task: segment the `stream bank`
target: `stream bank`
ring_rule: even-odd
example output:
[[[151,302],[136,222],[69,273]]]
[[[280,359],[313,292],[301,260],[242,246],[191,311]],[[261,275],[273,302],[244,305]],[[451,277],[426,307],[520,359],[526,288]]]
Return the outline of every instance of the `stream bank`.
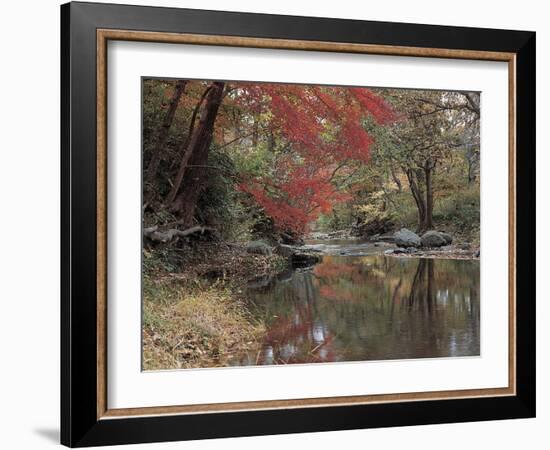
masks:
[[[480,246],[463,240],[458,240],[448,233],[431,230],[420,236],[405,228],[398,231],[364,237],[356,237],[350,230],[340,230],[327,233],[317,232],[310,233],[306,240],[306,245],[302,247],[307,251],[313,250],[333,255],[338,254],[342,256],[355,256],[375,254],[382,254],[393,257],[459,259],[480,259]]]
[[[143,344],[142,365],[144,370],[214,367],[226,365],[233,355],[255,350],[258,346],[267,330],[263,321],[252,316],[246,303],[247,280],[254,277],[267,277],[279,273],[287,267],[287,259],[274,253],[264,254],[249,253],[244,245],[215,242],[202,242],[198,245],[164,251],[143,251],[143,295],[142,336]]]
[[[344,325],[334,321],[332,307],[335,311],[346,305],[349,310],[359,310],[365,315],[363,302],[376,299],[394,304],[423,302],[437,310],[441,294],[427,291],[435,286],[450,291],[445,273],[470,273],[474,278],[479,266],[474,248],[453,244],[436,248],[403,248],[387,240],[350,239],[344,232],[329,236],[313,235],[302,245],[279,244],[271,246],[261,241],[245,243],[205,242],[167,252],[143,250],[143,368],[147,370],[257,364],[274,364],[282,362],[310,361],[307,357],[316,345],[320,351],[328,342],[310,337],[320,332],[312,321],[303,315],[318,303],[323,306],[315,313],[325,328],[324,335],[334,326],[339,329]],[[298,353],[282,349],[277,342],[282,342],[290,331],[297,335],[292,320],[301,322],[310,335],[300,337],[300,342],[309,342],[310,347],[302,345]],[[316,353],[312,362],[338,360],[345,352],[340,350],[335,354]],[[423,260],[473,260],[463,262],[419,263]],[[467,302],[477,301],[477,288],[468,294]],[[355,358],[373,358],[357,348]],[[270,360],[269,353],[276,345],[278,357]],[[405,310],[400,320],[413,320]],[[411,262],[395,264],[390,261],[406,259]],[[353,327],[364,326],[354,319]]]

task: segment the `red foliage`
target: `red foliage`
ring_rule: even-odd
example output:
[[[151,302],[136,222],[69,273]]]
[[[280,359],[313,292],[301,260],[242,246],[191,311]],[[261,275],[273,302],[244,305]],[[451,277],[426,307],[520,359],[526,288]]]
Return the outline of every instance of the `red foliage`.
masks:
[[[384,100],[375,94],[370,89],[354,87],[356,88],[349,88],[349,91],[361,106],[365,110],[370,112],[378,123],[383,124],[393,121],[396,117],[392,109],[388,106]]]
[[[269,111],[272,118],[270,124],[272,130],[291,144],[295,159],[280,158],[278,169],[286,175],[274,186],[269,176],[265,176],[240,185],[240,188],[254,197],[279,228],[304,233],[308,223],[316,219],[320,213],[329,213],[335,202],[346,200],[346,194],[342,194],[333,183],[334,170],[351,161],[367,163],[369,159],[369,148],[373,141],[361,122],[370,114],[377,123],[385,124],[395,119],[393,111],[382,99],[367,88],[330,87],[276,84],[247,84],[239,85],[240,93],[235,100],[246,110],[256,112]]]

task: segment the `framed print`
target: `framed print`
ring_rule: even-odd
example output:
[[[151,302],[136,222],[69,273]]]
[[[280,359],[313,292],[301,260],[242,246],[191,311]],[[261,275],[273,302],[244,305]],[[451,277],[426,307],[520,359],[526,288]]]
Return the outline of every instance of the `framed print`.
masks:
[[[74,2],[61,6],[62,118],[61,441],[70,447],[535,417],[535,183],[535,33],[530,32],[115,5]]]

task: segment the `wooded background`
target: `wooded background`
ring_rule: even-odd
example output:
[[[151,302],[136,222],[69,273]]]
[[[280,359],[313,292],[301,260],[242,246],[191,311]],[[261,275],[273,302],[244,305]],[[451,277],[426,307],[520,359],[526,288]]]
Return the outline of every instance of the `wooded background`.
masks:
[[[281,234],[298,238],[313,230],[355,229],[361,235],[387,232],[396,227],[407,226],[422,232],[437,227],[458,233],[477,243],[479,236],[480,93],[302,85],[217,81],[144,79],[143,84],[143,125],[144,209],[146,227],[188,229],[196,225],[212,227],[228,239],[249,238],[259,235],[268,239]]]

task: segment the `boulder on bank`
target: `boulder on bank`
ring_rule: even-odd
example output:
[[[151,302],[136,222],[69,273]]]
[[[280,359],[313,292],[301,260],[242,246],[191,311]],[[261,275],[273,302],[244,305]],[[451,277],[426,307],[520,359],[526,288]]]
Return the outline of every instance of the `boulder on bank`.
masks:
[[[395,243],[398,247],[402,247],[406,248],[411,247],[420,247],[422,244],[420,237],[415,233],[403,227],[402,229],[394,233],[393,237]]]
[[[421,242],[423,247],[433,248],[437,247],[441,247],[447,245],[452,241],[452,237],[446,233],[439,232],[434,230],[430,230],[423,234],[421,238]]]
[[[290,258],[295,251],[296,251],[296,247],[289,245],[284,244],[280,244],[275,247],[275,252],[280,255],[286,258]]]
[[[290,232],[281,232],[280,235],[280,242],[285,245],[304,245],[305,243],[303,239],[294,233]]]
[[[292,266],[297,267],[307,267],[312,266],[316,264],[321,261],[321,255],[312,252],[302,251],[295,251],[291,256],[291,260]]]
[[[276,249],[276,252],[280,255],[289,259],[292,265],[296,267],[305,267],[314,265],[321,261],[321,255],[319,250],[281,244],[279,244]]]
[[[247,244],[245,248],[248,253],[261,255],[270,256],[272,255],[272,251],[271,247],[267,244],[261,241],[252,241]]]

